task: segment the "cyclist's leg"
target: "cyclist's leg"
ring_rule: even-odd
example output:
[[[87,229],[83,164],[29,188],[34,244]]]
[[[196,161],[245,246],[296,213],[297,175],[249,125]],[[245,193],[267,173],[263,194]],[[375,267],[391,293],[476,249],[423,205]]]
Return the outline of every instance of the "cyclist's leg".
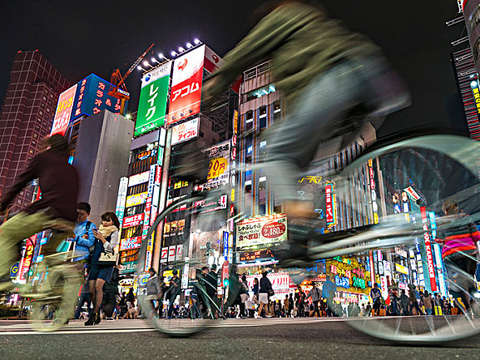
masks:
[[[20,245],[23,240],[45,229],[43,224],[50,218],[43,213],[39,213],[29,214],[22,212],[4,223],[0,228],[0,280],[3,284],[0,283],[0,291],[10,287],[9,280],[10,267],[12,266],[14,262],[20,258]],[[3,282],[8,280],[8,282],[4,283]]]

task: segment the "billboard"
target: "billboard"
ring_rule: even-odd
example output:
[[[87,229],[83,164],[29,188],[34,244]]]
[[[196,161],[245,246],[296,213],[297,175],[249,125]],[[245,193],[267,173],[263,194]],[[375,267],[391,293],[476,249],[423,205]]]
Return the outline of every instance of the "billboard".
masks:
[[[230,180],[230,148],[231,150],[230,139],[228,141],[213,147],[206,150],[208,157],[210,158],[209,169],[207,177],[207,184],[214,186],[223,186],[228,184]]]
[[[285,241],[287,240],[287,220],[285,214],[276,214],[272,215],[243,220],[237,224],[237,248],[245,248],[260,245],[262,245]]]
[[[57,105],[57,107],[50,136],[51,135],[59,133],[59,134],[64,135],[68,127],[71,117],[73,105],[77,88],[77,84],[76,84],[60,94]]]
[[[174,126],[172,129],[172,140],[171,144],[173,145],[190,140],[198,136],[199,126],[199,117],[194,119],[186,122],[179,125]]]
[[[167,100],[172,63],[171,61],[147,73],[143,76],[142,80],[139,104],[134,136],[138,136],[144,133],[160,127],[164,125],[165,121]]]
[[[112,85],[110,83],[94,74],[91,74],[79,82],[77,88],[74,104],[72,119],[73,120],[82,115],[86,115],[88,116],[96,114],[105,109],[113,113],[120,113],[121,109],[121,100],[109,95],[108,94],[109,90]]]
[[[172,77],[172,83],[169,106],[169,113],[167,123],[172,124],[185,118],[199,113],[201,101],[201,90],[205,52],[205,46],[201,46],[174,60],[174,67]]]
[[[116,210],[116,214],[120,223],[121,224],[122,224],[124,215],[125,206],[127,190],[128,182],[129,181],[127,177],[122,177],[120,180],[119,188],[117,197]]]

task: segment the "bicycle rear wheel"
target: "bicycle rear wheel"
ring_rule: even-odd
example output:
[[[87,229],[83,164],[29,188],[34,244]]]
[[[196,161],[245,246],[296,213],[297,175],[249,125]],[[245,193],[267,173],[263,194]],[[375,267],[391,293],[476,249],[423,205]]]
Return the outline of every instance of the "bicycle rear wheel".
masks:
[[[22,295],[30,298],[31,309],[28,318],[32,328],[37,331],[44,332],[49,332],[58,330],[64,326],[73,317],[76,303],[78,299],[78,291],[84,279],[74,264],[70,263],[65,263],[47,267],[42,265],[38,270],[41,278],[43,278],[43,283],[32,288],[33,293]],[[42,264],[49,261],[47,259]]]
[[[205,208],[199,208],[205,205],[205,196],[202,195],[183,199],[173,203],[159,214],[146,235],[148,240],[161,223],[164,227],[164,240],[165,248],[181,249],[185,252],[182,256],[176,255],[167,259],[161,264],[163,272],[169,285],[162,298],[157,300],[154,296],[148,296],[144,288],[138,296],[143,316],[160,332],[169,336],[178,337],[186,337],[202,331],[208,326],[209,322],[218,316],[221,306],[218,298],[212,295],[204,278],[201,273],[201,267],[207,265],[208,257],[198,255],[198,251],[194,251],[189,247],[198,245],[194,238],[201,235],[211,237],[211,241],[218,242],[218,227],[220,223],[214,214],[206,215]],[[148,264],[146,264],[148,241],[143,241],[139,256],[137,268],[137,275],[141,282],[146,282],[148,275]],[[200,234],[202,227],[211,229],[211,233]],[[175,222],[175,231],[171,230]],[[189,257],[189,253],[197,255]]]
[[[477,165],[480,144],[469,139],[453,136],[426,136],[400,142],[362,156],[345,169],[336,185],[339,192],[354,186],[351,174],[365,167],[370,159],[378,159],[384,180],[385,213],[380,218],[379,224],[362,232],[325,244],[318,244],[310,250],[314,259],[328,259],[338,272],[348,262],[358,265],[358,269],[365,271],[364,281],[356,274],[351,274],[349,279],[344,273],[332,274],[327,267],[327,275],[338,277],[337,284],[357,291],[368,282],[381,284],[382,297],[386,303],[379,316],[352,317],[349,325],[372,336],[400,343],[436,343],[457,340],[480,333],[480,300],[475,273],[478,261],[476,256],[463,248],[455,255],[459,261],[442,260],[440,249],[433,239],[464,229],[468,226],[475,231],[475,222],[480,222],[480,184]],[[434,293],[441,294],[441,301],[433,302],[432,314],[418,314],[417,300],[409,299],[410,285]],[[409,188],[415,193],[407,196],[408,212],[399,213],[391,197],[397,191],[399,196]],[[463,215],[444,217],[442,209],[447,200],[455,202]],[[443,307],[443,295],[458,311],[448,312]],[[336,308],[337,316],[344,316],[346,306],[331,305]]]

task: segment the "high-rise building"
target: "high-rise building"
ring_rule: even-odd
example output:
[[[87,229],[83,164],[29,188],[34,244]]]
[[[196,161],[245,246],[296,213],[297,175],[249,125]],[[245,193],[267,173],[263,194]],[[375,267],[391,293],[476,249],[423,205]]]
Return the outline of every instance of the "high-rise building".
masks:
[[[29,51],[25,52],[19,51],[16,56],[12,67],[8,89],[4,100],[0,117],[0,126],[2,130],[0,134],[0,192],[4,192],[14,183],[15,179],[26,167],[28,162],[38,151],[43,137],[50,134],[58,97],[70,84],[62,74],[37,51]],[[32,201],[33,186],[24,189],[16,198],[12,212],[18,211]]]

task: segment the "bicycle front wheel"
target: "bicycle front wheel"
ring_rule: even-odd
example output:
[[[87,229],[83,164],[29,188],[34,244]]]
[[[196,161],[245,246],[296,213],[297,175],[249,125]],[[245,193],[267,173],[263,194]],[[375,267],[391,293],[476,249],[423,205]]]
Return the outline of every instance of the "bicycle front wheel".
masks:
[[[480,299],[475,272],[478,262],[475,252],[476,224],[480,221],[480,184],[477,167],[480,143],[456,136],[426,136],[403,141],[374,151],[358,159],[345,169],[344,177],[337,182],[337,191],[347,193],[352,188],[358,188],[358,174],[362,174],[371,181],[376,180],[376,192],[367,198],[378,203],[379,224],[333,242],[314,247],[313,254],[318,258],[328,259],[327,273],[337,285],[337,290],[343,287],[355,292],[363,291],[362,304],[366,310],[361,313],[360,306],[346,302],[340,295],[330,300],[338,316],[349,316],[351,326],[372,336],[400,343],[436,343],[457,340],[480,333]],[[369,290],[377,282],[382,300],[372,303]],[[434,239],[443,239],[443,257],[441,247]],[[381,174],[384,183],[379,182],[375,174]],[[354,214],[362,209],[350,208],[350,212]],[[377,173],[368,172],[373,167],[377,168]]]
[[[192,335],[205,329],[211,320],[218,316],[220,308],[218,298],[209,294],[213,293],[207,289],[208,285],[201,274],[201,267],[207,264],[207,257],[191,258],[187,254],[179,255],[182,251],[188,251],[191,237],[200,234],[200,223],[204,226],[216,226],[208,221],[213,218],[205,219],[199,209],[199,203],[203,204],[206,196],[195,196],[174,202],[158,215],[148,232],[140,250],[137,268],[137,275],[140,282],[147,283],[149,265],[146,261],[150,238],[159,225],[164,226],[164,244],[169,243],[168,248],[181,249],[173,256],[163,258],[161,265],[166,286],[160,299],[156,295],[148,294],[148,283],[139,293],[138,298],[144,318],[148,321],[160,332],[169,336],[178,337],[184,337]],[[175,221],[175,232],[171,227]]]

